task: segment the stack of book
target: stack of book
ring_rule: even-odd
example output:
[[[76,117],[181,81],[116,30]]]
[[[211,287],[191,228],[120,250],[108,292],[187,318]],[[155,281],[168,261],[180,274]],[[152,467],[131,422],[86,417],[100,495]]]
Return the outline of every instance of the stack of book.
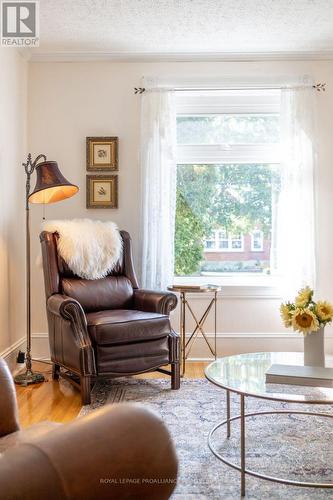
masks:
[[[186,291],[197,291],[211,289],[214,291],[215,289],[219,289],[221,288],[217,285],[211,284],[204,284],[200,285],[194,284],[177,284],[172,286],[175,288],[178,288],[183,290]]]

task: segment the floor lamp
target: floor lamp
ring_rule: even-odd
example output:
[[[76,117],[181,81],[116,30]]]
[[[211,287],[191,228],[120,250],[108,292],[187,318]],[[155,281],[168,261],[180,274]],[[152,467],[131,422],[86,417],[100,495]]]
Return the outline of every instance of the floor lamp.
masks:
[[[57,202],[70,197],[77,193],[79,189],[76,185],[70,184],[61,173],[56,161],[47,161],[46,156],[41,154],[33,161],[30,153],[27,158],[27,162],[22,164],[24,167],[26,175],[26,301],[27,315],[26,319],[27,341],[25,365],[25,371],[17,375],[14,380],[16,384],[25,385],[39,383],[45,380],[44,376],[40,373],[32,371],[31,346],[31,279],[30,244],[30,216],[29,203],[49,204]],[[37,180],[35,188],[30,195],[30,186],[31,176],[36,169]]]

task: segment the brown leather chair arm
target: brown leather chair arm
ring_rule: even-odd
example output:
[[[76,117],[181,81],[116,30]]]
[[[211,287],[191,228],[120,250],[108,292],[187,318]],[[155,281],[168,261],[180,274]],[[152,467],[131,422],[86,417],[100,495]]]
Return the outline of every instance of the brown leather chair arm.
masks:
[[[12,376],[6,363],[1,357],[0,360],[0,438],[19,429],[18,411],[16,399],[16,393]]]
[[[57,294],[53,294],[47,301],[47,308],[51,313],[64,319],[72,322],[73,327],[77,334],[80,345],[82,348],[86,345],[91,345],[90,338],[87,331],[87,322],[85,314],[80,303],[76,300],[65,295]]]
[[[167,292],[162,292],[140,289],[136,289],[138,290],[134,290],[134,308],[138,310],[149,312],[154,312],[162,314],[169,314],[173,310],[174,310],[177,304],[177,297],[175,294]]]
[[[88,333],[86,316],[80,303],[76,300],[65,295],[57,294],[53,294],[47,301],[47,308],[49,312],[62,319],[70,322],[72,331],[74,335],[74,340],[76,345],[80,350],[82,372],[87,375],[96,373],[95,361],[90,338]]]
[[[153,413],[141,406],[126,403],[117,405],[109,405],[71,423],[58,428],[40,438],[7,450],[0,457],[0,473],[1,497],[10,500],[18,499],[33,500],[80,499],[91,500],[143,498],[149,500],[163,500],[169,498],[176,485],[177,471],[177,457],[168,431],[162,421]]]
[[[82,316],[82,320],[86,323],[86,318],[82,307],[78,301],[65,295],[57,294],[53,294],[55,295],[51,295],[47,301],[47,307],[50,312],[58,316],[68,319],[68,311],[75,308],[77,309],[77,313]]]

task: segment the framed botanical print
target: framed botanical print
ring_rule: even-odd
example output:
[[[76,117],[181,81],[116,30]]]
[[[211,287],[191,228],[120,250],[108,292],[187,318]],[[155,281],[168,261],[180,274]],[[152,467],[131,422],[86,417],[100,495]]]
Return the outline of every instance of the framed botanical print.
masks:
[[[118,175],[87,175],[86,184],[86,193],[87,197],[86,206],[88,208],[118,208]]]
[[[118,170],[118,137],[86,137],[86,158],[87,170],[90,171]]]

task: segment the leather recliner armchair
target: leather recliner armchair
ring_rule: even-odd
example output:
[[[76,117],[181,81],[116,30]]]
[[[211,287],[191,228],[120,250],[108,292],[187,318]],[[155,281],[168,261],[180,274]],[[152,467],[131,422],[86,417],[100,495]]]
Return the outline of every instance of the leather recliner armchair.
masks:
[[[173,294],[139,289],[132,261],[131,238],[127,232],[121,231],[123,250],[121,260],[111,274],[105,278],[94,280],[82,279],[72,273],[57,251],[57,234],[44,231],[40,236],[42,251],[50,348],[53,365],[53,378],[57,379],[59,375],[68,379],[81,390],[82,404],[89,404],[92,385],[98,376],[109,378],[137,374],[156,370],[171,375],[171,389],[179,389],[180,383],[179,354],[179,336],[171,328],[169,314],[177,305],[177,297]],[[171,371],[160,368],[171,364]]]
[[[141,406],[128,403],[107,405],[85,417],[79,418],[68,424],[63,425],[52,422],[41,422],[21,431],[18,419],[18,411],[14,384],[6,363],[0,357],[0,498],[4,500],[45,500],[96,500],[142,498],[153,500],[165,500],[169,498],[176,484],[177,474],[177,458],[171,438],[163,422],[154,414]]]

